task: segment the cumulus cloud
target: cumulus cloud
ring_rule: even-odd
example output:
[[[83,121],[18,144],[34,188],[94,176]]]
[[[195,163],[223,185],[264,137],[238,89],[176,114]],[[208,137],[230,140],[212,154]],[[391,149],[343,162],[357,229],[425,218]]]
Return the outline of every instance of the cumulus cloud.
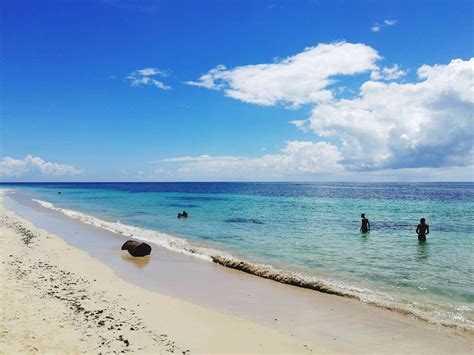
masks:
[[[364,45],[341,42],[333,44],[321,44],[307,49],[303,52],[275,63],[244,66],[228,69],[223,66],[215,67],[197,81],[189,84],[223,91],[226,95],[242,101],[260,105],[274,105],[280,102],[289,103],[295,106],[305,103],[314,105],[309,119],[289,121],[296,128],[305,132],[313,131],[321,142],[331,147],[332,154],[324,155],[334,157],[332,164],[325,160],[324,165],[343,167],[347,172],[354,172],[430,168],[466,167],[474,164],[474,124],[472,119],[474,95],[474,58],[467,60],[456,59],[447,64],[421,66],[417,71],[418,78],[412,82],[397,82],[408,73],[397,65],[380,68],[374,64],[380,58],[376,50]],[[357,74],[371,69],[370,80],[363,83],[358,91],[341,98],[336,94],[341,86],[334,80],[333,75]],[[286,159],[280,160],[264,156],[255,160],[261,163],[272,159],[286,168]],[[254,160],[241,160],[229,159],[231,164],[251,164]],[[212,163],[211,157],[201,156],[199,163]],[[396,20],[387,20],[383,22],[387,26],[395,24]],[[306,160],[299,161],[295,158],[294,163],[305,164]],[[279,158],[288,156],[284,151]]]
[[[335,82],[334,76],[352,75],[378,69],[375,62],[381,58],[376,51],[368,45],[339,42],[328,44],[320,44],[316,46],[307,48],[302,52],[271,64],[260,64],[243,66],[227,69],[224,65],[220,65],[203,75],[196,81],[188,81],[187,84],[215,90],[222,90],[226,96],[246,102],[260,105],[271,106],[281,103],[297,107],[302,104],[322,102],[332,100],[332,92],[326,87]]]
[[[348,170],[365,170],[434,167],[465,166],[473,164],[473,148],[474,130],[472,117],[474,96],[473,78],[474,57],[467,61],[456,59],[445,65],[423,66],[418,69],[418,82],[405,84],[368,81],[363,84],[358,97],[351,99],[340,99],[318,105],[313,109],[309,124],[314,132],[322,137],[331,137],[340,141],[341,164]]]
[[[70,165],[61,164],[52,162],[48,162],[38,157],[35,157],[31,155],[27,155],[24,159],[16,159],[9,157],[4,157],[0,162],[0,177],[13,177],[46,176],[71,176],[82,175],[84,172]]]
[[[377,23],[372,26],[371,29],[372,32],[377,32],[381,31],[382,28],[395,25],[398,21],[399,20],[390,19],[386,19],[381,23]]]
[[[167,72],[160,70],[156,68],[143,68],[145,69],[140,69],[133,72],[128,75],[125,79],[133,86],[140,86],[147,85],[156,87],[160,89],[166,90],[171,89],[171,87],[156,79],[156,77],[167,77]]]
[[[211,156],[207,155],[175,157],[163,159],[156,162],[160,168],[156,170],[157,175],[172,176],[177,179],[225,179],[229,180],[242,179],[292,179],[305,176],[333,174],[344,170],[342,166],[337,162],[342,158],[336,147],[326,142],[296,141],[288,141],[279,154],[269,154],[257,157]]]
[[[370,79],[375,81],[380,80],[387,80],[385,81],[395,80],[400,78],[406,76],[407,72],[407,71],[400,69],[400,68],[396,63],[394,66],[390,67],[385,67],[382,69],[373,70],[370,76]]]

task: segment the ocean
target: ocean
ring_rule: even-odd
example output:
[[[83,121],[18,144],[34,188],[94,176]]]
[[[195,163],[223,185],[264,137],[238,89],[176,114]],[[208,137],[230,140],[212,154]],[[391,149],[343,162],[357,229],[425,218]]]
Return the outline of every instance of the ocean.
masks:
[[[474,183],[113,183],[37,183],[33,184],[0,184],[1,187],[20,190],[39,205],[58,211],[71,218],[118,233],[150,242],[180,253],[189,254],[212,263],[212,257],[218,256],[227,259],[245,261],[256,269],[270,270],[274,274],[294,275],[298,279],[325,285],[326,289],[379,306],[411,314],[434,323],[474,330]],[[423,216],[431,229],[426,242],[418,242],[415,227]],[[372,227],[370,233],[364,234],[359,233],[360,213],[365,213]],[[176,215],[185,209],[190,217],[178,219]]]

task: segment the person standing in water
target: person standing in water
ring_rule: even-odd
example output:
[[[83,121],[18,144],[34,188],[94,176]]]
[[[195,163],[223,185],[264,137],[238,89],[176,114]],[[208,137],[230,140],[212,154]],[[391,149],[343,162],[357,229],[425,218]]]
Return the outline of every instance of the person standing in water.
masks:
[[[365,233],[369,232],[370,230],[370,224],[368,219],[366,218],[364,213],[362,213],[361,216],[361,223],[360,232]]]
[[[429,233],[429,225],[425,223],[425,218],[421,218],[419,223],[416,229],[416,233],[418,234],[418,240],[421,241],[426,241],[426,235],[430,234]]]

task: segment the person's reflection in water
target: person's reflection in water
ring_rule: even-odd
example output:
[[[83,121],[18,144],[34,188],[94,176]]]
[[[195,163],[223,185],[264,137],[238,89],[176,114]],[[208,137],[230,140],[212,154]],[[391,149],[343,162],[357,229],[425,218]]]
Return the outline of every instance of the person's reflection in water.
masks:
[[[359,238],[362,242],[366,243],[368,240],[369,233],[360,233],[360,238]]]
[[[127,262],[132,264],[138,268],[144,268],[150,261],[150,255],[142,257],[135,257],[131,256],[128,252],[122,252],[121,256],[123,260]]]
[[[420,241],[418,242],[417,251],[417,259],[421,261],[427,259],[429,255],[429,248],[428,244],[424,241]]]

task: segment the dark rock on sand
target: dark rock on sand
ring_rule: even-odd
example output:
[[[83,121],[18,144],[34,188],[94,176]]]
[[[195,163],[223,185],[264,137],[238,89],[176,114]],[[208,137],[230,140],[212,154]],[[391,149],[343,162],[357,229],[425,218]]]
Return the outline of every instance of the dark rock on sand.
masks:
[[[132,256],[137,257],[142,257],[150,254],[152,249],[151,246],[146,243],[138,241],[132,240],[128,240],[122,245],[121,250],[127,250]]]

